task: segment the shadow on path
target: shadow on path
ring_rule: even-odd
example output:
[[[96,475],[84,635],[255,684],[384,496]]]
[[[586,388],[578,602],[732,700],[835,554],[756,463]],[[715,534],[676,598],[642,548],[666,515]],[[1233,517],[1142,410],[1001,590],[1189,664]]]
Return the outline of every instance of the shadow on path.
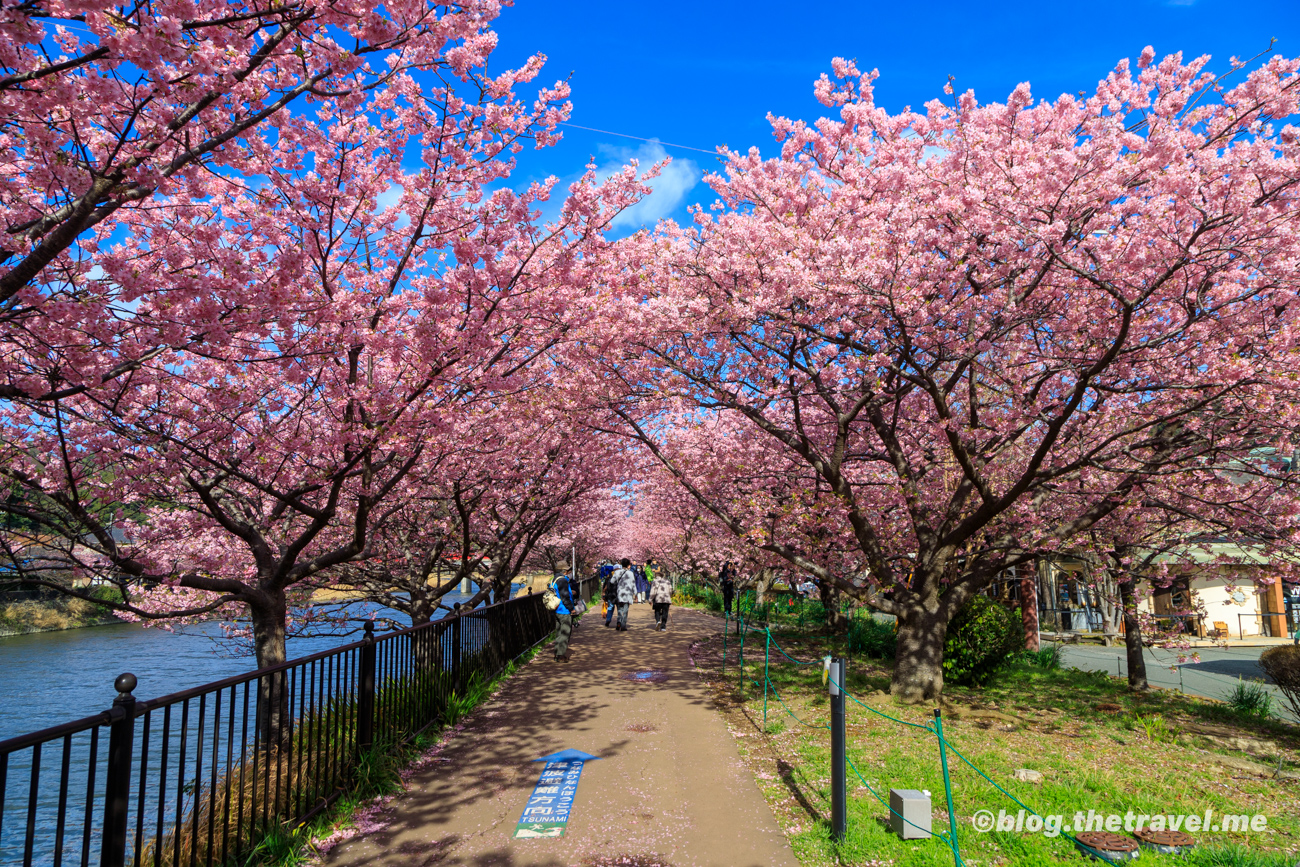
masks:
[[[797,867],[797,862],[751,774],[741,765],[734,743],[695,673],[688,651],[691,642],[719,632],[719,620],[699,612],[673,610],[668,633],[653,630],[650,605],[634,605],[627,633],[606,628],[595,610],[573,632],[570,663],[556,663],[549,646],[505,683],[495,698],[476,710],[410,781],[407,793],[395,800],[378,825],[328,852],[326,864],[354,867],[488,867],[547,867],[620,864],[666,867]],[[543,766],[530,760],[567,748],[588,752],[601,760],[586,763],[564,838],[514,840],[516,823]],[[657,673],[651,680],[635,680],[624,677],[640,670]]]

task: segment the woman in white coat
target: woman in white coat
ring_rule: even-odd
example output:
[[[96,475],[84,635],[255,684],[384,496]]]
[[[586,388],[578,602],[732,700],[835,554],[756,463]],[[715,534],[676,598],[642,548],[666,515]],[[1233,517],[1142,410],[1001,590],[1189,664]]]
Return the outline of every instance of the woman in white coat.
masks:
[[[636,578],[629,559],[623,558],[620,562],[620,566],[613,574],[612,578],[616,587],[618,609],[616,631],[626,631],[628,610],[636,595]]]

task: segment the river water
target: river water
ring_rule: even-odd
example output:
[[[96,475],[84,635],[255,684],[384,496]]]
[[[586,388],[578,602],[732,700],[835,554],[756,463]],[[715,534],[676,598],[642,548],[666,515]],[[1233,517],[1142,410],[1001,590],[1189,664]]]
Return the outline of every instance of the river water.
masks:
[[[151,699],[253,670],[256,666],[251,655],[233,655],[231,646],[216,639],[222,635],[219,624],[205,624],[174,633],[160,628],[126,623],[0,638],[0,740],[98,713],[111,705],[116,693],[112,683],[119,674],[130,671],[139,679],[134,694],[140,700]],[[297,658],[359,640],[360,631],[352,635],[325,635],[290,638],[287,656]],[[377,613],[407,625],[410,618],[386,608]],[[442,598],[448,607],[467,598],[457,592]],[[357,614],[358,606],[331,605]]]
[[[126,623],[114,625],[0,638],[0,741],[96,714],[108,708],[117,694],[112,682],[123,672],[132,672],[139,682],[133,694],[140,700],[152,699],[254,670],[250,647],[240,654],[238,646],[224,640],[220,624],[206,624],[173,633],[160,628]],[[0,768],[0,816],[0,867],[24,863],[26,805],[38,777],[40,783],[33,817],[32,865],[54,865],[58,840],[63,840],[65,865],[85,833],[97,854],[103,803],[102,783],[97,783],[88,822],[78,822],[76,810],[70,811],[68,828],[60,824],[57,752],[40,762],[41,773],[32,773],[33,751],[24,749],[12,754]],[[290,660],[358,641],[362,634],[359,625],[355,633],[292,637],[287,643]],[[333,616],[365,617],[372,613],[405,625],[410,620],[399,612],[358,603],[332,603],[325,605]],[[79,735],[69,771],[69,793],[87,791],[86,733]],[[151,778],[144,796],[150,813],[176,815],[182,807],[159,806],[156,780]],[[182,740],[196,756],[199,739],[219,734],[210,719],[205,733],[193,728]],[[464,601],[468,596],[453,592],[442,599],[444,606]],[[167,753],[175,763],[177,742],[172,742]],[[105,754],[101,753],[95,764],[103,775]]]

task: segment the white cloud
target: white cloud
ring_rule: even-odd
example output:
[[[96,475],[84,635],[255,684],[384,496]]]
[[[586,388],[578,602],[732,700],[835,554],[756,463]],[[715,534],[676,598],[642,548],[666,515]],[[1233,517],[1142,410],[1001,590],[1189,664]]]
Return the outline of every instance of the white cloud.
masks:
[[[385,191],[379,194],[376,198],[376,203],[378,211],[382,212],[398,203],[404,191],[403,187],[395,183],[390,182]]]
[[[376,197],[376,206],[377,212],[382,213],[398,205],[405,191],[403,187],[396,183],[390,182],[385,190]],[[403,213],[394,224],[394,229],[399,230],[403,229],[410,225],[410,216]]]
[[[936,160],[940,161],[947,156],[949,152],[947,149],[934,145],[927,145],[923,147],[923,153],[922,162],[928,162],[932,160]]]
[[[702,178],[702,171],[692,159],[676,158],[663,168],[659,175],[647,182],[652,192],[638,203],[620,214],[612,222],[612,227],[622,229],[635,229],[644,226],[648,227],[670,214],[680,206],[688,193]],[[655,139],[634,149],[601,145],[600,152],[607,159],[597,167],[597,175],[601,181],[621,171],[628,162],[634,159],[638,161],[640,172],[645,171],[668,156],[664,147]]]

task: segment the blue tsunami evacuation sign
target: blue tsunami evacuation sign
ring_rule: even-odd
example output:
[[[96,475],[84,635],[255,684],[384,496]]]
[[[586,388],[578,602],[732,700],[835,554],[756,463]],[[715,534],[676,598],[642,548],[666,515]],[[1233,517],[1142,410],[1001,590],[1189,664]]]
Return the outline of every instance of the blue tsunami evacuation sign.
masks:
[[[548,838],[563,837],[585,762],[600,758],[580,751],[569,749],[534,760],[546,763],[536,785],[525,806],[515,832],[514,838]]]

